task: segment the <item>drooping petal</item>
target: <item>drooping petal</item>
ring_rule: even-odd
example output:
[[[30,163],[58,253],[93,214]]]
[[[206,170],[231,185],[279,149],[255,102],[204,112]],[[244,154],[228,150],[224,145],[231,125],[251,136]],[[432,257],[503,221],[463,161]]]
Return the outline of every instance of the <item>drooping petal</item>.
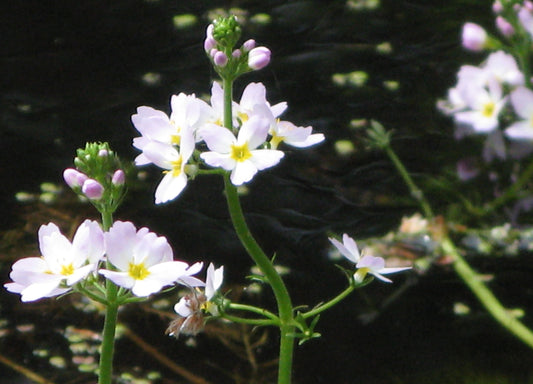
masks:
[[[237,186],[241,185],[246,182],[250,181],[257,172],[257,167],[249,160],[244,160],[246,161],[237,162],[230,176],[231,183]]]
[[[162,179],[156,190],[155,195],[155,204],[161,204],[170,201],[176,198],[185,188],[187,184],[188,179],[186,173],[181,173],[178,177],[174,177],[170,171]]]

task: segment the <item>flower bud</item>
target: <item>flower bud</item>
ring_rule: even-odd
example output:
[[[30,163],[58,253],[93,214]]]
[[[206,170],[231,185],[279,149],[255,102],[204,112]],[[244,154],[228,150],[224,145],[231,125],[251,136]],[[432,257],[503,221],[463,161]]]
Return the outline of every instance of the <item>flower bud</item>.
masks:
[[[502,3],[498,0],[497,0],[493,3],[492,8],[493,12],[497,14],[501,13],[503,11],[503,7]]]
[[[462,37],[462,45],[467,49],[473,51],[480,51],[484,49],[487,41],[487,34],[485,30],[480,26],[476,24],[468,22],[463,26]]]
[[[513,35],[515,31],[513,27],[507,20],[500,16],[497,16],[496,21],[496,25],[499,30],[505,37],[509,37]]]
[[[67,185],[72,189],[81,187],[88,178],[89,177],[81,172],[80,172],[73,168],[66,168],[63,173],[63,177]]]
[[[265,47],[260,46],[252,49],[249,53],[248,60],[248,65],[251,69],[256,70],[262,69],[269,64],[270,60],[271,53],[269,49]]]
[[[119,186],[124,185],[125,181],[125,174],[123,170],[119,169],[115,171],[112,177],[112,184],[116,186]]]
[[[216,19],[213,23],[212,35],[215,41],[219,44],[225,48],[233,48],[240,37],[241,33],[241,28],[235,16],[225,18],[223,17]]]
[[[227,64],[228,60],[228,58],[225,53],[221,51],[218,51],[214,54],[213,59],[214,63],[219,67],[223,67]]]
[[[241,50],[239,49],[235,49],[232,53],[232,57],[235,58],[239,58],[242,54]]]
[[[85,196],[92,200],[99,200],[103,195],[104,189],[102,185],[97,181],[93,179],[88,179],[83,183],[82,187],[82,191]]]
[[[207,29],[206,32],[206,38],[204,41],[204,46],[205,52],[209,53],[212,49],[216,47],[216,42],[213,36],[213,32],[214,26],[213,24],[210,24]]]
[[[109,155],[109,151],[106,149],[100,149],[98,153],[98,156],[101,157],[105,157]]]
[[[255,40],[251,39],[250,39],[245,42],[244,42],[242,47],[244,51],[248,52],[252,50],[252,49],[256,47],[256,43]]]

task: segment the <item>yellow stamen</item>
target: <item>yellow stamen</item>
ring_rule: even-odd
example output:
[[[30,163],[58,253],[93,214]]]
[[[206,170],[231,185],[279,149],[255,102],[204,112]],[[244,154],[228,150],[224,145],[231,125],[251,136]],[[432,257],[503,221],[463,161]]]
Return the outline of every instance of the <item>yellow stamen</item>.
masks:
[[[150,273],[144,265],[143,263],[139,264],[134,264],[130,263],[129,265],[128,274],[133,278],[136,280],[142,280],[146,278],[146,277],[150,275]]]
[[[493,102],[489,102],[483,105],[483,107],[481,114],[486,117],[491,117],[493,114],[495,110],[495,105]]]
[[[73,274],[74,272],[74,268],[72,264],[72,263],[68,265],[62,265],[61,268],[60,274],[67,276]]]
[[[236,145],[232,145],[231,150],[231,158],[239,162],[242,162],[252,157],[252,155],[248,147],[247,143],[243,143],[245,144],[238,146]]]

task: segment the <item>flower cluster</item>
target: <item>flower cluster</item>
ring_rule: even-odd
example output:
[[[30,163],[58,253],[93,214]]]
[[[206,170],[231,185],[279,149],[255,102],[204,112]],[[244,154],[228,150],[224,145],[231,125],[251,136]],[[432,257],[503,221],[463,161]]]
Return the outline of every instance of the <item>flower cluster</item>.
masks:
[[[324,140],[323,134],[312,134],[312,127],[299,127],[290,122],[278,118],[288,106],[284,102],[272,105],[266,100],[266,89],[262,83],[250,83],[244,90],[239,103],[233,102],[233,130],[223,126],[223,89],[218,83],[214,82],[212,87],[210,104],[192,95],[179,94],[171,97],[171,116],[147,106],[139,107],[132,117],[132,122],[142,136],[134,138],[133,146],[143,152],[135,159],[136,165],[144,165],[152,163],[163,169],[163,177],[155,193],[155,202],[159,204],[172,200],[178,196],[186,186],[189,179],[196,175],[203,164],[213,167],[218,167],[231,172],[231,180],[234,185],[240,185],[250,181],[257,172],[277,164],[285,154],[276,148],[283,142],[294,147],[308,147]],[[198,154],[201,149],[205,150]]]
[[[457,84],[449,90],[447,100],[438,102],[440,109],[447,114],[452,115],[456,123],[458,138],[471,134],[487,134],[483,155],[486,162],[496,158],[504,159],[508,157],[520,158],[533,151],[533,94],[530,77],[528,49],[533,40],[533,3],[526,1],[521,3],[505,1],[496,1],[493,7],[496,17],[496,24],[503,37],[503,42],[491,36],[479,25],[472,23],[466,23],[463,28],[462,38],[463,46],[472,51],[493,50],[480,66],[463,65],[459,70]]]
[[[74,159],[75,167],[66,169],[63,173],[64,180],[70,188],[79,195],[87,198],[98,208],[102,208],[104,204],[107,210],[113,212],[121,202],[125,193],[125,182],[126,176],[115,153],[110,149],[108,143],[87,143],[85,149],[78,149],[76,158]]]
[[[189,286],[202,286],[203,282],[192,276],[200,271],[202,264],[197,263],[190,266],[185,262],[173,260],[173,253],[166,239],[158,236],[146,228],[136,229],[131,222],[116,221],[107,233],[103,231],[97,222],[86,220],[78,228],[71,243],[52,222],[39,228],[39,244],[42,256],[23,258],[14,263],[10,277],[13,281],[4,285],[8,291],[21,294],[21,299],[25,302],[60,295],[77,288],[88,288],[91,283],[97,283],[98,274],[109,279],[119,286],[129,290],[134,296],[145,297],[159,291],[165,286],[177,283]],[[102,267],[107,260],[107,269]]]
[[[334,238],[329,238],[330,241],[343,256],[354,264],[356,269],[353,276],[356,283],[362,283],[365,278],[368,274],[372,275],[378,279],[385,282],[391,283],[392,281],[383,275],[411,269],[411,267],[385,267],[385,260],[381,257],[377,257],[369,255],[361,255],[355,241],[346,234],[344,234],[342,243]]]

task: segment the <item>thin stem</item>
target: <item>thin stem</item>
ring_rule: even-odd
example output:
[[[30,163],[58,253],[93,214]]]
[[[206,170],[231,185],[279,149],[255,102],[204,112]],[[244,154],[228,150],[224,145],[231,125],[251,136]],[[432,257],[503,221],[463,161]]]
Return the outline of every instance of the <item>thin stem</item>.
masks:
[[[345,298],[352,292],[355,290],[356,286],[355,284],[350,284],[347,288],[335,297],[327,302],[322,304],[307,312],[301,314],[304,319],[313,317],[330,308],[337,304]]]
[[[388,145],[383,148],[389,157],[399,173],[408,187],[410,191],[411,196],[416,199],[420,206],[426,218],[430,219],[434,217],[433,212],[421,189],[415,184],[410,175],[399,158],[389,145]]]
[[[493,294],[491,290],[482,282],[479,275],[471,268],[458,251],[454,244],[449,238],[445,238],[442,242],[442,248],[446,254],[453,257],[454,261],[453,265],[456,272],[466,284],[492,316],[505,328],[530,347],[533,348],[533,332],[508,311]]]
[[[240,202],[236,187],[230,181],[229,173],[226,172],[223,177],[227,202],[232,222],[236,232],[240,240],[247,252],[262,272],[271,286],[277,303],[280,325],[280,350],[278,370],[278,384],[291,384],[292,365],[294,344],[294,339],[290,336],[294,331],[293,307],[289,293],[283,281],[270,260],[265,254],[253,237],[246,223]],[[232,91],[234,78],[223,77],[224,103],[224,126],[228,129],[233,132],[233,119],[232,106],[233,98]]]
[[[114,344],[118,314],[118,306],[117,299],[118,287],[111,281],[107,278],[106,283],[106,310],[102,335],[102,341],[99,368],[99,379],[98,384],[112,384],[113,366]],[[108,231],[113,222],[112,214],[107,211],[102,211],[102,224],[104,231]],[[112,267],[108,260],[106,264],[107,269],[112,269]]]
[[[510,314],[492,292],[482,281],[479,276],[459,253],[455,245],[449,237],[445,236],[441,241],[442,250],[448,255],[452,257],[454,261],[453,265],[456,272],[487,310],[500,324],[530,347],[533,348],[533,332],[522,323],[515,317]],[[389,156],[404,179],[412,194],[416,196],[417,191],[419,190],[412,180],[401,162],[389,146],[385,148]],[[426,199],[421,192],[418,200],[427,218],[433,217],[433,213]],[[533,162],[521,177],[519,187],[528,180],[533,172]]]
[[[279,325],[278,322],[268,319],[260,319],[244,318],[232,315],[225,313],[221,313],[221,317],[230,321],[237,323],[252,325],[258,326]]]
[[[251,234],[245,220],[240,203],[236,187],[231,182],[228,174],[225,174],[224,180],[227,202],[234,228],[241,242],[251,257],[263,273],[270,285],[274,293],[277,303],[280,322],[280,350],[278,374],[278,384],[290,384],[291,381],[292,361],[294,341],[290,335],[294,332],[292,304],[288,291],[283,281],[268,257],[264,253]]]
[[[275,321],[279,321],[278,317],[274,314],[267,310],[253,306],[244,304],[235,303],[231,303],[225,308],[233,309],[231,310],[245,311],[254,313],[258,314]]]
[[[533,176],[533,160],[527,167],[517,180],[502,194],[485,207],[482,211],[486,214],[490,212],[504,204],[510,200],[516,198],[523,187],[530,181]]]

